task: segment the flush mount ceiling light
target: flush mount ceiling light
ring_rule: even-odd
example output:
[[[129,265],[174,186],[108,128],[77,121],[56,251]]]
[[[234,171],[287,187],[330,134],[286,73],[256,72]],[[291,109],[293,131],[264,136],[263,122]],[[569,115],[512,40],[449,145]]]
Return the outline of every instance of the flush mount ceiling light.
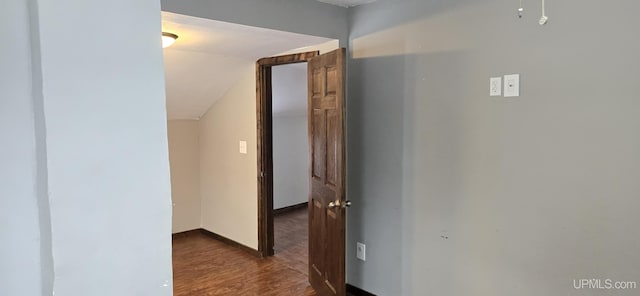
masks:
[[[162,47],[165,48],[169,47],[170,46],[175,42],[178,37],[176,34],[174,34],[166,32],[162,32]]]

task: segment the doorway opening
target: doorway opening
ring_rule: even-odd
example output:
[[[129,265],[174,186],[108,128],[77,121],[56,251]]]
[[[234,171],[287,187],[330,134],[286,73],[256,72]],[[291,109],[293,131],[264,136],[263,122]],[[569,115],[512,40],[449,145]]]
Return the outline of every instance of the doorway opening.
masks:
[[[346,50],[341,48],[321,55],[317,52],[310,52],[260,59],[257,64],[257,104],[258,162],[259,181],[258,186],[259,236],[259,252],[263,257],[274,256],[274,161],[273,68],[279,65],[307,62],[308,116],[308,162],[307,167],[309,180],[308,199],[308,246],[307,261],[309,282],[319,295],[345,295],[345,209],[351,204],[345,198],[344,94],[345,62]]]
[[[327,51],[338,47],[337,40],[228,23],[171,13],[162,12],[163,30],[180,36],[175,43],[164,50],[165,79],[167,98],[168,130],[173,210],[173,263],[175,295],[192,295],[192,289],[203,291],[216,291],[221,287],[234,286],[233,295],[253,294],[266,283],[277,281],[280,289],[300,295],[310,288],[304,272],[306,265],[294,270],[289,267],[295,263],[287,263],[277,258],[266,258],[273,263],[267,266],[257,264],[265,255],[259,252],[258,231],[257,190],[260,179],[256,164],[258,157],[256,121],[256,60],[265,56],[283,56],[296,57],[295,52]],[[244,283],[236,274],[268,274],[260,277],[263,282]],[[245,266],[235,274],[229,272],[229,266]],[[276,65],[287,64],[293,60],[275,58]],[[269,205],[273,224],[273,199]],[[306,93],[301,99],[306,105]],[[299,227],[300,222],[289,222]],[[301,63],[305,70],[306,82],[306,63]],[[298,255],[292,254],[289,258],[295,259]],[[273,255],[273,243],[270,248]],[[306,251],[304,247],[296,249]],[[198,266],[196,273],[193,266]]]
[[[306,275],[308,274],[308,210],[309,182],[308,131],[307,98],[308,93],[307,63],[295,63],[272,67],[272,93],[273,181],[274,250],[274,255],[288,266]]]
[[[307,81],[306,62],[319,55],[318,51],[307,52],[259,59],[257,63],[257,93],[256,104],[257,108],[258,158],[258,171],[259,175],[258,188],[258,252],[264,257],[275,255],[274,246],[275,231],[274,226],[274,156],[277,156],[274,152],[274,84],[273,69],[278,66],[301,64],[305,66],[303,81]],[[307,95],[298,99],[292,98],[289,102],[296,102],[299,110],[300,103],[298,100],[304,101],[302,106],[306,106]],[[276,95],[286,93],[288,85],[281,85],[284,89],[277,88]],[[280,185],[279,189],[283,190],[290,182],[278,179]],[[278,104],[282,103],[283,96],[278,96],[276,100],[276,115],[278,112]],[[279,142],[276,148],[280,148],[276,153],[281,155],[287,147],[282,147]],[[286,203],[281,195],[278,199],[280,203],[278,207]],[[293,70],[295,74],[297,68],[286,68],[285,72]],[[279,177],[283,178],[283,170],[279,170]],[[277,167],[284,168],[281,161]],[[282,68],[277,68],[276,73],[280,73]],[[305,82],[302,86],[306,89],[308,84]],[[290,200],[298,200],[293,195]],[[294,206],[299,209],[300,202]],[[305,165],[308,171],[308,160]],[[276,79],[276,84],[281,80]],[[300,81],[289,81],[295,83]],[[303,177],[307,176],[306,172]]]

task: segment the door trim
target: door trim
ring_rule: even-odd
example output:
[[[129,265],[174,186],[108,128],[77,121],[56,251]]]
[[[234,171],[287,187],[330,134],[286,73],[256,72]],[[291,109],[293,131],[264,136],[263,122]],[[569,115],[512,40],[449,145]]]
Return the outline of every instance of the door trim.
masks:
[[[306,62],[319,55],[318,51],[307,52],[273,57],[262,58],[256,62],[256,82],[257,132],[258,206],[258,253],[263,257],[274,256],[273,198],[273,150],[272,139],[273,135],[272,126],[272,67],[274,66]]]

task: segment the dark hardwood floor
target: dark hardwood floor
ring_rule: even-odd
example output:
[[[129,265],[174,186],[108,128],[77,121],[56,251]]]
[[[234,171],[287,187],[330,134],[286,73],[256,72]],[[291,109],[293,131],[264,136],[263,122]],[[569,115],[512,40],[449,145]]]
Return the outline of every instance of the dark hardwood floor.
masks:
[[[301,209],[280,214],[274,216],[274,250],[275,254],[274,259],[279,262],[303,274],[306,278],[308,275],[308,212],[306,207]]]
[[[198,232],[185,236],[175,238],[173,242],[174,296],[222,295],[274,295],[309,296],[316,295],[308,283],[307,255],[307,213],[305,208],[300,211],[290,212],[275,216],[274,220],[275,236],[275,256],[264,259],[258,258],[242,250],[223,243]]]

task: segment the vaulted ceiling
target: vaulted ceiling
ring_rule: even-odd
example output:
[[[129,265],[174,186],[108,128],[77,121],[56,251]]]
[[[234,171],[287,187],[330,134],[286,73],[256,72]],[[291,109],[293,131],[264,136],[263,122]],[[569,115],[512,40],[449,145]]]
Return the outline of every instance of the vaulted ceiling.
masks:
[[[276,55],[297,49],[327,43],[331,39],[215,21],[166,12],[162,12],[162,31],[179,35],[175,44],[164,50],[164,55],[167,101],[167,110],[169,119],[198,119],[221,97],[226,93],[241,76],[243,71],[250,67],[258,58]]]

